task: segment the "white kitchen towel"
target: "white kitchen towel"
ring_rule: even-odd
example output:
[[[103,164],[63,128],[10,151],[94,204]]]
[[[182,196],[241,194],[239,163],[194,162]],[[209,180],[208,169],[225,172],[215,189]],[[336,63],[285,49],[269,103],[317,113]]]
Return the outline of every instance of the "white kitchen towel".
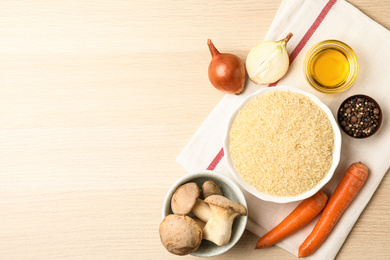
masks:
[[[388,70],[390,58],[390,32],[344,0],[283,0],[272,24],[264,40],[279,40],[285,38],[288,33],[292,31],[293,35],[287,45],[287,49],[290,54],[290,68],[287,74],[276,84],[296,87],[316,95],[331,109],[335,118],[338,107],[345,98],[357,94],[363,94],[373,97],[380,105],[382,109],[383,119],[381,127],[374,136],[364,139],[354,139],[342,133],[342,153],[340,163],[332,179],[323,189],[328,195],[332,193],[348,166],[354,162],[361,161],[369,167],[369,177],[357,196],[344,213],[331,233],[315,253],[307,259],[334,259],[356,221],[377,188],[390,165],[390,135],[388,119],[390,111],[390,74]],[[233,178],[226,164],[222,147],[225,129],[230,115],[245,97],[261,88],[270,87],[257,85],[247,79],[246,90],[240,95],[225,95],[198,130],[188,144],[177,158],[177,162],[188,172],[197,171],[204,169],[214,170]],[[351,88],[340,94],[323,94],[312,89],[304,79],[303,70],[304,58],[310,47],[319,42],[327,39],[335,39],[345,42],[353,48],[357,55],[359,62],[359,75]],[[247,229],[260,236],[275,226],[293,210],[299,202],[284,204],[279,204],[263,201],[244,191],[248,205],[249,217]],[[297,256],[299,247],[314,227],[317,219],[301,230],[276,245]]]

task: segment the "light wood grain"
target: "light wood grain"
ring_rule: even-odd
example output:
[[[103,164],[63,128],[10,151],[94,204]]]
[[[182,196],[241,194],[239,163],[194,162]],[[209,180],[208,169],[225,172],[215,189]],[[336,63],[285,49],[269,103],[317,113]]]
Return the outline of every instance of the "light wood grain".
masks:
[[[235,53],[243,59],[253,45],[263,39],[282,0],[202,1],[0,1],[0,224],[0,259],[176,259],[161,246],[158,233],[163,199],[171,184],[185,172],[174,160],[223,95],[211,86],[207,77],[207,67],[210,59],[205,40],[211,37],[221,51]],[[390,203],[390,177],[386,175],[382,183],[358,221],[338,255],[338,259],[389,259],[390,221],[388,214]],[[252,249],[258,238],[247,231],[234,249],[215,259],[297,259],[277,246],[260,251]],[[384,26],[390,29],[390,1],[351,0],[350,2]]]

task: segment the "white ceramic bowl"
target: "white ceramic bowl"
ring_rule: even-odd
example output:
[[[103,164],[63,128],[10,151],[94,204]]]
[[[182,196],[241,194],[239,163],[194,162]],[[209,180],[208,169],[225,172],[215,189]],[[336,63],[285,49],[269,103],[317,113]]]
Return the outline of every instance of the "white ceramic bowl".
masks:
[[[224,149],[228,167],[229,167],[238,183],[246,190],[255,196],[263,200],[279,203],[285,203],[302,200],[312,196],[324,186],[332,177],[340,159],[341,145],[341,134],[337,123],[330,109],[315,96],[312,94],[294,87],[284,86],[280,86],[276,87],[264,88],[248,96],[232,114],[227,126],[224,139]],[[237,172],[233,165],[229,150],[229,135],[231,126],[238,112],[251,100],[255,97],[271,91],[275,91],[278,90],[286,90],[303,94],[308,97],[321,107],[327,115],[332,125],[335,136],[335,146],[333,156],[333,161],[331,167],[326,176],[322,179],[318,185],[304,193],[293,197],[277,197],[262,193],[244,181],[244,180]]]
[[[224,175],[213,171],[204,170],[199,172],[189,173],[177,180],[168,191],[164,200],[162,211],[162,219],[169,214],[172,214],[171,205],[171,199],[173,194],[179,186],[189,182],[196,182],[200,188],[205,181],[211,180],[217,183],[221,188],[224,196],[233,201],[241,204],[248,210],[245,197],[239,187],[230,179]],[[227,251],[236,244],[242,235],[246,227],[248,215],[246,216],[237,216],[233,223],[231,238],[228,244],[221,246],[219,246],[209,241],[203,239],[199,249],[190,255],[201,257],[209,257],[219,255]]]

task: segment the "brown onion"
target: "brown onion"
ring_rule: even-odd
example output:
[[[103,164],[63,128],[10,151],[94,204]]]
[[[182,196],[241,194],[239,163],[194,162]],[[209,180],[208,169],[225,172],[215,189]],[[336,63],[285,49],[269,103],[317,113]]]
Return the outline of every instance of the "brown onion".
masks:
[[[211,53],[212,57],[208,70],[208,76],[211,83],[217,89],[230,94],[239,94],[243,91],[245,82],[246,74],[245,66],[242,60],[236,56],[232,54],[226,53],[221,53],[217,50],[209,38],[208,38],[207,43]]]

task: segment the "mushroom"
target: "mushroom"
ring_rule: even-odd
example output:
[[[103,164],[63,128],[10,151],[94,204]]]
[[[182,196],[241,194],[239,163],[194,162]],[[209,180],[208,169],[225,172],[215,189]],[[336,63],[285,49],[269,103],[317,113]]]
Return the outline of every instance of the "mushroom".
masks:
[[[209,196],[214,195],[223,195],[223,193],[221,189],[218,184],[213,181],[209,180],[205,182],[204,182],[202,186],[201,196],[204,200],[205,199]]]
[[[200,191],[198,186],[195,182],[191,182],[180,186],[175,192],[172,197],[171,202],[171,206],[173,213],[181,215],[186,215],[192,211],[194,215],[201,219],[202,221],[207,222],[210,217],[211,213],[210,208],[203,200],[199,199]]]
[[[203,230],[203,229],[206,224],[206,223],[197,217],[192,217],[193,220],[199,225],[202,230]]]
[[[159,232],[161,241],[164,246],[170,253],[178,255],[185,255],[196,251],[200,245],[202,240],[202,230],[198,224],[191,218],[187,216],[179,215],[175,214],[171,214],[166,216],[160,224],[159,228]]]
[[[204,200],[210,206],[211,212],[211,216],[205,226],[203,230],[203,238],[212,242],[219,246],[227,244],[230,240],[233,222],[236,216],[241,215],[246,215],[247,213],[246,208],[242,205],[238,203],[232,201],[220,195],[211,195]]]

